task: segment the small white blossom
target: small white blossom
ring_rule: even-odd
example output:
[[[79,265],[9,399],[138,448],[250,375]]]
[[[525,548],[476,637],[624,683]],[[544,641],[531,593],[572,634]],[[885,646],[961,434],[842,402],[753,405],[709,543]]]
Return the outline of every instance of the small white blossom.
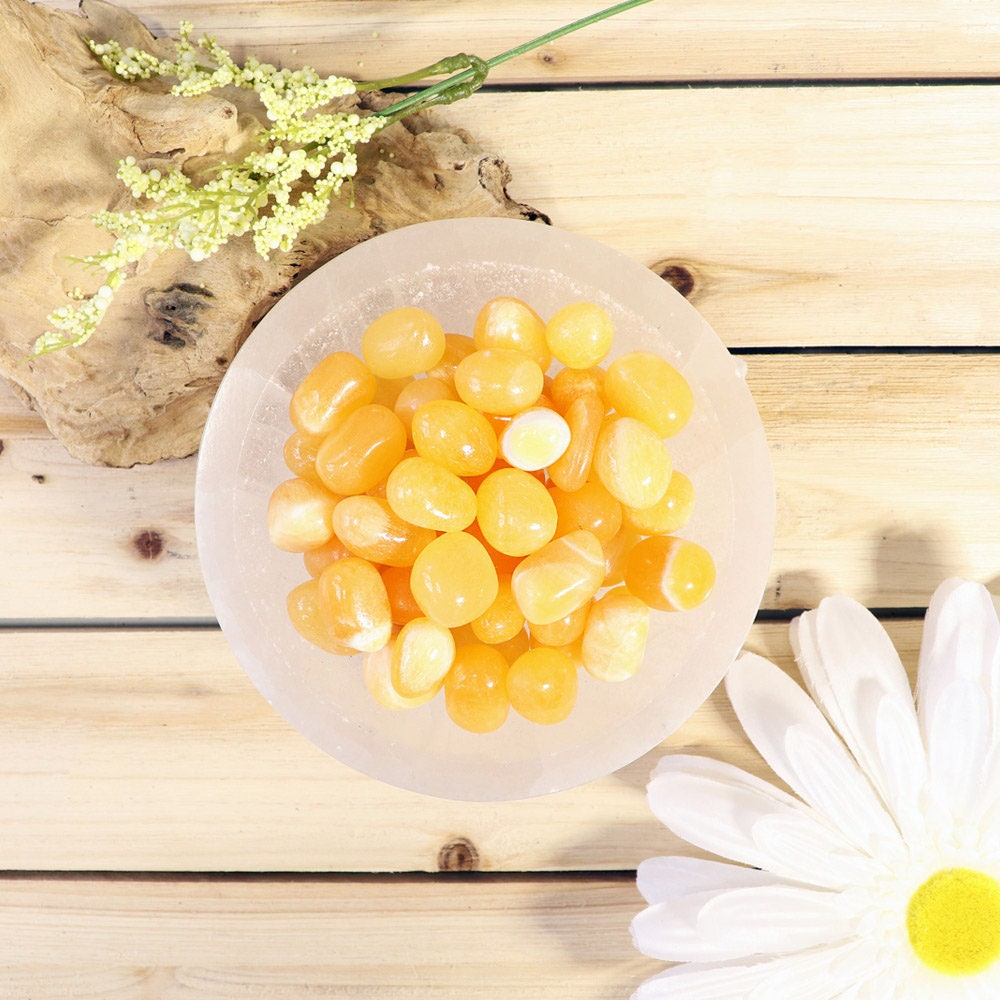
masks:
[[[321,220],[346,180],[357,172],[356,149],[389,123],[377,114],[365,118],[353,112],[316,111],[335,100],[356,92],[356,83],[344,77],[321,77],[313,68],[280,69],[251,57],[240,67],[213,37],[192,40],[193,25],[182,21],[173,61],[112,41],[89,44],[107,70],[126,80],[150,79],[155,76],[175,78],[172,94],[190,97],[231,85],[256,91],[272,126],[259,134],[260,147],[237,163],[222,163],[204,184],[176,169],[145,168],[131,155],[118,164],[118,177],[142,207],[122,212],[101,211],[92,218],[97,226],[115,235],[114,244],[82,262],[105,273],[99,290],[53,312],[48,319],[54,328],[35,341],[36,355],[85,342],[96,329],[113,301],[114,292],[131,268],[149,252],[183,249],[193,261],[205,260],[231,239],[250,233],[257,251],[266,258],[275,250],[290,250],[302,229]]]

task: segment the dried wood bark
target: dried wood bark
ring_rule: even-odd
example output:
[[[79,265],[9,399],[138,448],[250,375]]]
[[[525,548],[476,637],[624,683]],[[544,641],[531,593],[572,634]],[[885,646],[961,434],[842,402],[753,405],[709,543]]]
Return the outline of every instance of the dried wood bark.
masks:
[[[346,194],[334,202],[326,221],[308,229],[289,253],[276,252],[265,262],[246,238],[231,242],[209,260],[194,264],[179,250],[145,259],[120,289],[101,327],[84,346],[32,359],[33,340],[47,328],[46,316],[77,285],[89,292],[96,279],[68,258],[93,252],[110,239],[89,221],[95,211],[127,207],[131,197],[114,175],[118,159],[132,154],[141,164],[193,168],[242,150],[261,123],[246,91],[190,99],[171,97],[161,82],[129,84],[109,76],[88,50],[84,38],[113,39],[163,53],[170,43],[154,40],[134,15],[103,0],[83,0],[80,17],[18,0],[0,0],[0,138],[0,280],[5,294],[0,316],[0,371],[74,456],[88,463],[127,466],[195,452],[211,401],[227,366],[254,325],[299,277],[372,235],[427,219],[474,216],[543,217],[506,196],[509,171],[502,158],[481,148],[469,134],[421,114],[384,130],[361,153],[353,208]],[[360,98],[361,107],[375,108],[387,98],[374,93]]]

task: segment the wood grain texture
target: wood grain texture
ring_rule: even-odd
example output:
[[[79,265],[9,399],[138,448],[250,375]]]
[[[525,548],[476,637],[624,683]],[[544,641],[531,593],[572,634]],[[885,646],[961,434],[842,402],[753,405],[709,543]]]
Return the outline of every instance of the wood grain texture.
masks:
[[[632,949],[628,923],[643,905],[630,876],[581,879],[569,877],[513,879],[479,878],[303,879],[9,879],[0,880],[0,934],[6,946],[0,961],[0,992],[6,1000],[148,1000],[153,997],[188,1000],[327,998],[348,996],[376,1000],[486,1000],[503,996],[515,1000],[596,1000],[629,994],[642,980],[663,967]]]
[[[994,277],[1000,247],[1000,85],[924,87],[792,87],[481,94],[435,113],[441,121],[470,130],[483,147],[500,152],[512,170],[511,196],[548,214],[555,225],[598,239],[645,265],[672,272],[728,346],[1000,346],[1000,287]]]
[[[3,804],[0,870],[277,871],[378,872],[475,869],[493,871],[632,870],[645,856],[693,852],[653,819],[643,793],[652,767],[664,752],[702,752],[766,775],[766,767],[746,740],[723,693],[717,691],[673,737],[620,772],[576,789],[535,799],[496,804],[451,802],[404,792],[351,771],[308,743],[270,708],[243,674],[220,634],[211,630],[73,630],[0,632],[0,800]],[[755,625],[745,647],[770,658],[795,674],[785,624]],[[915,668],[921,622],[889,621],[888,630],[911,671]]]
[[[183,619],[212,617],[197,557],[193,520],[195,459],[174,460],[128,470],[93,467],[71,458],[52,437],[21,437],[5,427],[0,462],[0,559],[6,579],[0,590],[0,619],[160,618]]]
[[[1000,482],[993,479],[998,457],[995,408],[1000,361],[996,355],[879,355],[751,357],[748,381],[764,421],[777,484],[778,527],[770,580],[763,601],[764,607],[808,608],[830,593],[845,592],[871,607],[925,607],[935,587],[947,576],[962,576],[1000,588]]]
[[[589,28],[494,70],[495,82],[545,84],[606,81],[758,80],[994,76],[1000,71],[1000,18],[994,4],[956,0],[812,0],[805,4],[791,0],[707,0],[650,4]],[[474,52],[484,59],[611,4],[600,0],[515,0],[499,5],[482,0],[393,0],[299,0],[277,4],[270,0],[178,0],[134,0],[127,4],[157,35],[176,33],[179,19],[188,18],[241,56],[249,52],[284,65],[312,65],[324,72],[372,80],[414,70],[456,51]],[[49,6],[75,11],[78,0],[46,0]]]
[[[1000,88],[986,87],[863,87],[753,88],[615,92],[482,95],[438,112],[503,152],[513,171],[511,194],[548,214],[554,224],[601,240],[648,266],[683,268],[691,300],[729,346],[1000,345],[1000,290],[992,275],[1000,243]]]
[[[748,355],[749,383],[765,425],[777,487],[777,539],[763,606],[771,609],[810,607],[829,592],[846,592],[872,607],[923,607],[940,579],[957,574],[986,583],[1000,583],[1000,527],[996,498],[1000,493],[994,409],[1000,357],[992,354],[829,354],[821,355]],[[6,426],[0,408],[0,559],[10,583],[0,590],[0,621],[77,619],[210,621],[213,617],[197,558],[193,518],[195,459],[124,470],[90,468],[69,458],[57,442]],[[71,574],[72,586],[58,583]]]
[[[40,421],[0,386],[0,916],[0,996],[7,1000],[283,1000],[355,997],[371,1000],[598,1000],[624,996],[661,967],[632,951],[627,923],[642,906],[631,872],[644,857],[690,850],[653,819],[643,793],[651,768],[665,751],[701,752],[766,773],[719,691],[667,742],[612,776],[555,796],[506,804],[449,803],[403,792],[354,773],[313,747],[266,705],[214,628],[10,628],[34,622],[211,622],[192,527],[194,460],[124,471],[88,468],[67,458]],[[954,348],[1000,347],[996,261],[1000,247],[1000,7],[980,0],[675,0],[648,5],[496,69],[487,92],[438,113],[505,157],[514,172],[510,195],[672,277],[731,347],[860,348],[859,354],[748,354],[749,380],[767,429],[778,489],[778,536],[764,607],[812,606],[828,592],[845,591],[874,606],[922,608],[940,579],[958,573],[1000,587],[996,405],[1000,355],[948,352]],[[238,53],[371,79],[463,49],[488,56],[611,0],[462,0],[133,0],[127,5],[161,35],[186,16]],[[794,673],[785,624],[756,624],[746,644]],[[915,616],[886,623],[913,676],[921,627]],[[761,87],[710,86],[742,81],[785,84]],[[797,81],[839,81],[846,86],[795,86]],[[78,0],[50,0],[51,6],[74,11]]]

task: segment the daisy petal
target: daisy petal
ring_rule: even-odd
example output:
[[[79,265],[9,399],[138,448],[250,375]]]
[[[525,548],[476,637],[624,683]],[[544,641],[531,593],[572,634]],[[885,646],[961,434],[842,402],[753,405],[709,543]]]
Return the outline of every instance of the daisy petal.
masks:
[[[756,1000],[835,1000],[864,972],[867,949],[858,941],[832,948],[826,948],[758,962],[677,966],[643,983],[633,995],[632,1000],[749,1000],[752,996]]]
[[[932,597],[925,621],[918,677],[918,713],[928,752],[931,780],[938,798],[945,803],[957,821],[980,819],[992,804],[998,791],[991,780],[983,790],[978,783],[997,768],[1000,749],[1000,628],[994,603],[985,587],[971,582],[954,579],[943,582]],[[975,814],[969,814],[977,800],[979,807]],[[956,731],[964,734],[961,741],[954,739]]]
[[[990,731],[989,709],[984,691],[978,683],[961,680],[955,680],[943,690],[937,692],[931,704],[924,706],[925,730],[929,755],[931,791],[937,801],[946,807],[954,821],[961,824],[981,816],[972,814],[974,809],[983,805],[980,799],[984,763],[989,749]]]
[[[637,888],[647,902],[652,904],[665,902],[691,894],[722,889],[775,883],[773,875],[758,870],[711,860],[678,856],[648,858],[639,864],[637,872]]]
[[[854,914],[843,895],[786,885],[766,885],[696,894],[649,907],[633,919],[632,928],[635,945],[643,953],[666,961],[685,962],[721,961],[765,954],[775,955],[798,951],[842,940],[852,931]]]
[[[991,773],[990,788],[993,795],[992,806],[989,810],[985,811],[981,821],[982,831],[981,839],[984,849],[1000,857],[1000,794],[1000,764],[992,769]]]
[[[895,820],[904,837],[910,840],[918,838],[925,832],[929,821],[926,811],[923,792],[927,781],[926,755],[922,741],[914,724],[914,711],[912,703],[904,705],[885,698],[874,706],[871,719],[872,743],[876,749],[884,776],[883,797],[891,804]]]
[[[899,824],[904,835],[914,832],[908,825],[917,808],[917,793],[923,782],[926,763],[907,675],[895,649],[878,620],[860,604],[846,597],[825,598],[816,610],[804,613],[791,624],[791,641],[808,690],[839,733]],[[903,742],[896,749],[907,761],[903,775],[895,771],[895,760],[884,757],[885,741],[879,738],[879,729],[889,723],[894,740]]]
[[[950,579],[941,584],[932,596],[925,619],[918,670],[918,703],[956,677],[979,681],[996,696],[996,685],[1000,683],[1000,622],[992,599],[985,587],[969,581]]]
[[[869,943],[855,939],[846,943],[836,950],[828,949],[826,968],[803,963],[804,968],[789,966],[775,970],[774,974],[748,994],[746,1000],[785,1000],[791,998],[802,1000],[822,997],[839,1000],[854,986],[876,975],[879,969],[878,960],[875,950]],[[882,994],[878,1000],[889,1000],[891,994]]]
[[[726,679],[727,694],[748,737],[778,776],[809,804],[833,821],[841,832],[859,848],[872,855],[888,843],[897,853],[902,846],[898,831],[865,778],[813,701],[787,674],[769,661],[754,654],[743,654],[731,668]]]
[[[870,862],[833,828],[802,803],[764,781],[729,764],[698,756],[676,755],[661,760],[648,787],[648,800],[653,813],[677,836],[709,852],[752,867],[763,868],[783,878],[829,888],[841,888],[871,875]]]

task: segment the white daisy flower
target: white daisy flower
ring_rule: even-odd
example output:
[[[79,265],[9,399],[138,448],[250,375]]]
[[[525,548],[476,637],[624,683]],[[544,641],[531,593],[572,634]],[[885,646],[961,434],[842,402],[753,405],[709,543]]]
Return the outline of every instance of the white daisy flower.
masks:
[[[773,663],[750,653],[739,657],[726,679],[726,691],[749,738],[794,796],[731,765],[687,754],[667,757],[656,767],[648,789],[651,810],[676,836],[736,864],[685,857],[652,858],[639,866],[637,887],[650,905],[632,921],[633,942],[646,955],[677,964],[641,985],[632,1000],[983,1000],[1000,998],[1000,626],[990,594],[978,584],[949,579],[937,590],[927,612],[918,670],[916,709],[904,667],[882,626],[864,607],[845,597],[830,597],[792,623],[792,645],[811,697]]]

